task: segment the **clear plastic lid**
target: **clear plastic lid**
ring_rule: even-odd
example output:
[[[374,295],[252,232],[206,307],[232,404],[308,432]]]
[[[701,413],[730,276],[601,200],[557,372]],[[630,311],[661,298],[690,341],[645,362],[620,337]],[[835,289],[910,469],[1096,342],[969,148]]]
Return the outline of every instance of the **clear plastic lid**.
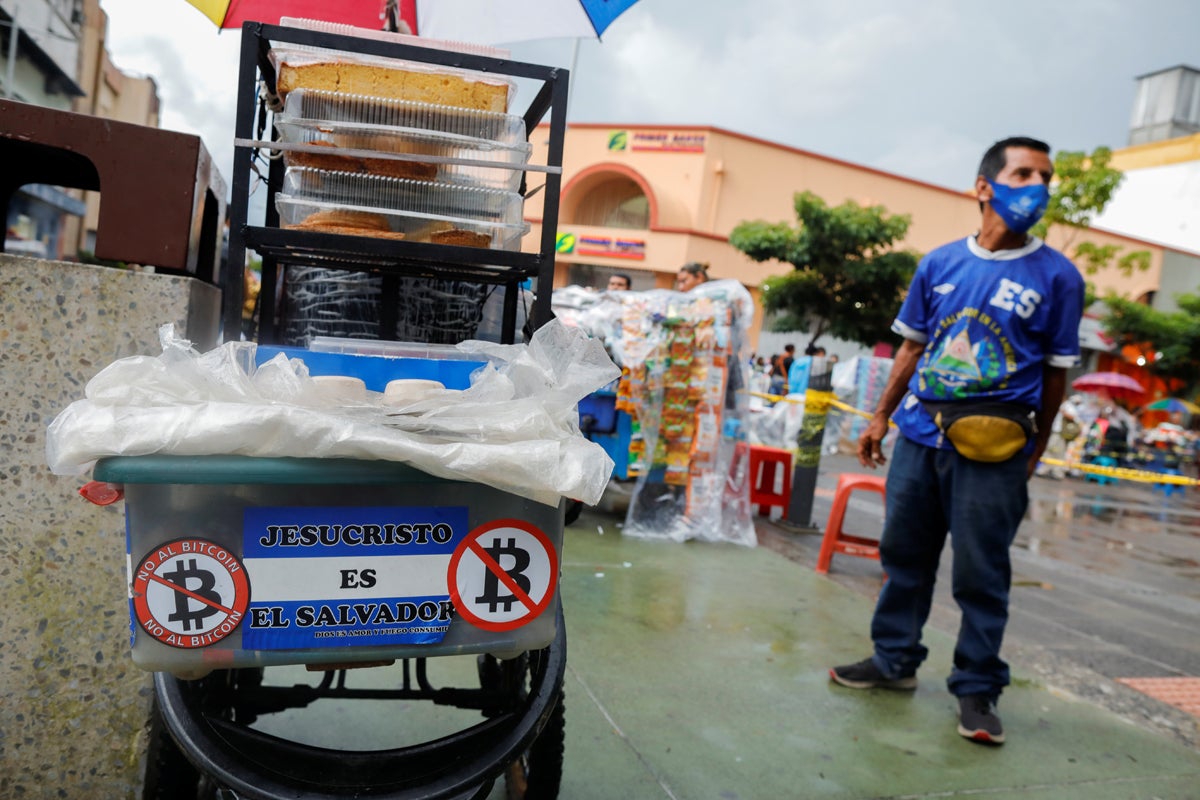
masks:
[[[513,191],[518,188],[533,146],[525,141],[524,120],[516,116],[318,90],[296,89],[288,95],[284,112],[274,122],[283,143],[317,146],[286,153],[287,165],[377,174],[387,176],[486,186]],[[336,152],[340,149],[379,152],[382,158],[356,157]],[[413,159],[386,160],[392,154],[411,154]]]
[[[336,126],[347,132],[358,131],[376,133],[423,131],[448,139],[463,140],[463,146],[481,147],[485,145],[505,147],[527,152],[531,149],[527,141],[524,119],[520,116],[403,100],[342,93],[337,91],[300,88],[290,93],[286,99],[283,113],[276,120],[276,124],[316,127]]]
[[[291,167],[285,174],[283,190],[275,199],[283,227],[348,234],[498,249],[519,249],[520,238],[530,229],[522,219],[523,203],[520,194],[484,188]]]

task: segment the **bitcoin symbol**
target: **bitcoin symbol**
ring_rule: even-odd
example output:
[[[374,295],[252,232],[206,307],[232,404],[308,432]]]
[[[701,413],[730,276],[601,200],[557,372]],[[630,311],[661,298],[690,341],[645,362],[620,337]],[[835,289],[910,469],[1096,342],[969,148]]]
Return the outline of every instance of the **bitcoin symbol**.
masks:
[[[504,570],[516,585],[527,595],[530,588],[530,580],[523,574],[530,563],[530,556],[525,550],[517,547],[515,538],[509,538],[506,546],[502,546],[498,538],[492,540],[491,546],[484,549],[497,564],[501,564],[501,556],[510,556],[513,560],[513,567]],[[500,595],[500,583],[498,575],[491,569],[485,568],[484,593],[475,599],[475,603],[488,603],[490,612],[495,614],[499,605],[503,603],[505,612],[511,611],[512,604],[519,599],[513,594]]]
[[[162,573],[162,577],[174,584],[188,590],[193,594],[219,605],[221,601],[220,595],[212,591],[216,581],[214,574],[207,570],[198,569],[196,559],[189,559],[186,569],[181,559],[175,563],[175,571],[168,573]],[[168,616],[168,621],[181,622],[184,631],[190,631],[194,622],[197,630],[201,627],[201,620],[218,613],[219,609],[213,605],[201,603],[199,610],[192,610],[190,604],[191,598],[182,592],[175,591],[176,611]],[[188,586],[188,579],[198,580],[201,584],[196,589]]]

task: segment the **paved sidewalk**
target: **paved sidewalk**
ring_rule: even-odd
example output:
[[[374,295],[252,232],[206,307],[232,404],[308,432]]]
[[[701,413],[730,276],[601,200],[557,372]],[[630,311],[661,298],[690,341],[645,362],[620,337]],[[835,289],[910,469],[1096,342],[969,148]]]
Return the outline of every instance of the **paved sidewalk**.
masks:
[[[926,637],[931,653],[916,693],[848,690],[827,681],[828,666],[869,653],[866,627],[872,600],[764,548],[644,542],[620,535],[613,515],[586,514],[566,534],[562,585],[568,622],[567,749],[562,798],[774,799],[779,798],[999,798],[1195,800],[1200,779],[1200,753],[1083,701],[1048,690],[1014,661],[1014,681],[999,705],[1009,739],[1003,747],[988,748],[965,741],[955,732],[955,699],[943,688],[952,650],[952,638],[932,629]]]
[[[931,652],[916,693],[851,690],[829,683],[827,667],[869,653],[866,629],[872,605],[871,597],[765,547],[646,542],[621,535],[619,515],[587,510],[565,534],[561,589],[567,622],[566,739],[562,800],[787,800],[809,798],[935,798],[1081,800],[1195,800],[1200,794],[1200,752],[1074,696],[1048,689],[1022,661],[1012,657],[1014,682],[999,702],[1009,741],[996,749],[974,744],[956,734],[954,698],[943,688],[953,646],[951,636],[930,628],[925,638]],[[390,709],[372,718],[369,708],[325,704],[314,722],[282,715],[274,722],[284,734],[306,729],[313,743],[345,748],[373,747],[402,730],[413,736],[459,729],[475,720],[448,715],[470,713],[436,708]],[[431,659],[431,677],[435,683],[472,678],[474,659]],[[488,798],[504,798],[502,784]]]

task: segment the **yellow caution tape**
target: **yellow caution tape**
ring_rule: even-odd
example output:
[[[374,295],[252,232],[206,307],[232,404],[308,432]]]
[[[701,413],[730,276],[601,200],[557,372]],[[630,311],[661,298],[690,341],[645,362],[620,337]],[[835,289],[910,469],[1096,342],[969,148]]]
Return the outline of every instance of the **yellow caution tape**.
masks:
[[[1068,462],[1058,459],[1042,457],[1040,463],[1050,466],[1057,466],[1086,473],[1106,476],[1134,482],[1188,486],[1200,486],[1200,479],[1179,475],[1175,475],[1118,467],[1111,467],[1075,462]],[[794,397],[746,391],[746,394],[777,402],[787,402],[802,405],[811,405],[814,413],[821,413],[831,407],[869,419],[874,415],[840,401],[830,392],[808,391],[804,397]],[[889,427],[895,427],[895,423],[889,420]]]
[[[1074,462],[1069,462],[1059,459],[1043,457],[1040,463],[1050,466],[1057,466],[1086,473],[1106,476],[1134,482],[1191,486],[1200,486],[1200,479],[1193,478],[1181,475],[1175,475],[1118,467],[1112,467]]]

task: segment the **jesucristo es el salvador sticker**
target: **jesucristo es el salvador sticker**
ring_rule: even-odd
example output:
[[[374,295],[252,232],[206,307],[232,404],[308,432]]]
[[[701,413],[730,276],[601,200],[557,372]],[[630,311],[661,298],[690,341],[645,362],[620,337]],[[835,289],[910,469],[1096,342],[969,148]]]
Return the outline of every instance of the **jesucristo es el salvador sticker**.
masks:
[[[182,538],[161,544],[147,554],[137,563],[133,578],[133,614],[141,628],[154,639],[173,647],[188,649],[207,647],[224,639],[234,632],[244,620],[250,599],[250,588],[245,568],[236,556],[220,545],[202,538]]]
[[[268,650],[360,646],[436,644],[443,641],[455,614],[445,580],[447,566],[456,547],[468,533],[467,506],[358,507],[247,507],[243,520],[243,559],[255,593],[241,639],[244,650]]]

